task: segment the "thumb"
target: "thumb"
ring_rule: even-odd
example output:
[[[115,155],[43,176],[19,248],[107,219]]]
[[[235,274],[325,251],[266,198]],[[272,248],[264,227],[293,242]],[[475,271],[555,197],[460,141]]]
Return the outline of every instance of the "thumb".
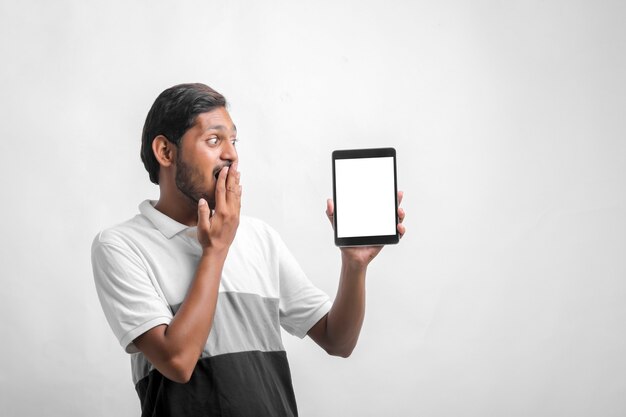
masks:
[[[334,207],[332,199],[327,199],[327,203],[326,214],[331,224],[333,223]]]
[[[198,202],[198,228],[208,229],[210,226],[210,220],[209,222],[210,214],[210,210],[206,200],[204,198],[200,198]]]

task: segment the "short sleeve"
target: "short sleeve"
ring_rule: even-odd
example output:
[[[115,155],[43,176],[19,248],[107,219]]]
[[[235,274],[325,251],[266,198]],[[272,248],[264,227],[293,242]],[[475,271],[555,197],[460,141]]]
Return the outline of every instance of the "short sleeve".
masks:
[[[312,327],[329,312],[331,305],[328,295],[315,286],[308,278],[282,240],[276,235],[277,252],[279,259],[279,274],[280,296],[279,308],[281,326],[291,334],[303,339]]]
[[[169,324],[174,317],[167,303],[159,294],[145,266],[137,255],[128,248],[119,243],[110,243],[101,241],[98,234],[92,245],[92,265],[96,289],[103,311],[110,326],[121,345],[127,353],[135,353],[139,351],[132,342],[136,338],[152,328],[161,324]]]

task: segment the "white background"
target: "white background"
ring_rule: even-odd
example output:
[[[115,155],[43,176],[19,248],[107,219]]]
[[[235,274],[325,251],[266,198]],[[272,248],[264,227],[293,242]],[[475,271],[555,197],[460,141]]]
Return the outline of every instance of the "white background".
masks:
[[[338,159],[334,160],[335,168],[335,219],[338,237],[350,237],[396,235],[396,200],[394,188],[394,161],[392,157],[379,157],[377,158],[368,158]]]
[[[369,269],[367,315],[359,346],[349,360],[328,357],[310,341],[285,336],[301,416],[622,416],[626,414],[626,128],[626,7],[622,1],[228,1],[1,1],[0,6],[0,84],[1,193],[0,416],[137,416],[139,404],[131,382],[129,360],[111,333],[99,306],[91,276],[90,244],[97,231],[135,215],[140,200],[158,196],[139,160],[140,133],[146,113],[159,92],[176,83],[201,80],[227,96],[240,134],[245,213],[263,219],[278,229],[313,281],[333,297],[341,262],[324,211],[326,198],[331,196],[331,150],[341,148],[394,146],[398,152],[399,186],[405,193],[407,235],[399,245],[385,249]]]

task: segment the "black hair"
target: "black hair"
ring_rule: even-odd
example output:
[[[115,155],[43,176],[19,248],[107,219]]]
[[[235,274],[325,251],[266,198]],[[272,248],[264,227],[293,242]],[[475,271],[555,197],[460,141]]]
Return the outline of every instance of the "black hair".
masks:
[[[167,89],[158,96],[149,111],[143,128],[141,150],[141,159],[149,175],[151,182],[158,184],[160,166],[152,149],[152,141],[161,134],[177,147],[186,131],[193,126],[197,115],[221,107],[226,107],[226,100],[222,95],[206,85],[198,83],[180,84]]]

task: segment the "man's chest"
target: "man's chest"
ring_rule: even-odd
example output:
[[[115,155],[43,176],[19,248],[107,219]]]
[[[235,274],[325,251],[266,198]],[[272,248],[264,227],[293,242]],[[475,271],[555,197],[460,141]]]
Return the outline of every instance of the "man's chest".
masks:
[[[220,284],[220,293],[238,293],[253,294],[266,298],[279,298],[279,272],[278,264],[268,253],[260,243],[253,241],[241,239],[236,239],[231,246],[223,268]],[[178,306],[183,301],[192,282],[196,275],[196,271],[202,250],[193,234],[182,234],[172,240],[151,248],[151,253],[145,257],[148,271],[153,281],[163,295],[167,303],[172,307]]]

